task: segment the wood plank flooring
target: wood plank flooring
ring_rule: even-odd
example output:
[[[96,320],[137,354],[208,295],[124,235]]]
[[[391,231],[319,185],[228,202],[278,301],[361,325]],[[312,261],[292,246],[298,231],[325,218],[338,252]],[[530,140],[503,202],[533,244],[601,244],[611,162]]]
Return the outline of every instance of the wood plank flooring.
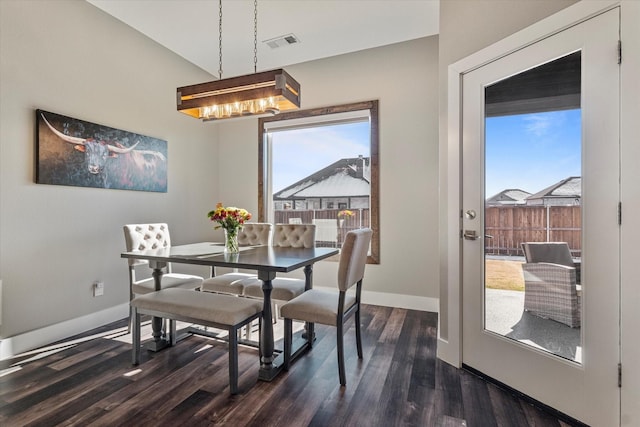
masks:
[[[258,357],[256,348],[241,347],[239,353],[240,395],[229,396],[226,343],[195,335],[181,341],[174,347],[155,353],[143,351],[140,366],[131,366],[131,336],[126,331],[126,320],[117,322],[50,346],[0,362],[0,426],[124,426],[380,426],[570,426],[565,423],[468,372],[454,368],[436,358],[436,313],[364,305],[362,314],[364,360],[357,360],[353,321],[345,334],[347,385],[344,389],[339,386],[335,344],[335,328],[316,325],[317,340],[312,350],[272,382],[258,382]],[[143,339],[151,336],[148,324],[143,331]]]

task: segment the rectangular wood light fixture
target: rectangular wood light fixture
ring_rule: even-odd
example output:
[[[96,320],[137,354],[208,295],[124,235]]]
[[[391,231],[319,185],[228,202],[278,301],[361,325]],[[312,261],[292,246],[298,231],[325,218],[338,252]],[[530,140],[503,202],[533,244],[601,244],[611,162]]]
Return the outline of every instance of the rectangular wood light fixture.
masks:
[[[204,121],[224,119],[255,115],[276,114],[282,111],[300,108],[300,84],[282,69],[262,72],[177,88],[177,110],[181,112]]]

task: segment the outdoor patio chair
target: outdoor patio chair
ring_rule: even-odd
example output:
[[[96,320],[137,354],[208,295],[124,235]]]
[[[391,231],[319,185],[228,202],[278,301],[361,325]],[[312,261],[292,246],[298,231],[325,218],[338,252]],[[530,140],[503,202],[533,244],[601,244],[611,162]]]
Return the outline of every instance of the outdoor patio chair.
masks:
[[[338,239],[338,225],[336,219],[313,219],[313,222],[316,226],[316,241],[322,242],[322,246],[337,247]]]
[[[581,286],[581,266],[580,261],[575,261],[572,256],[569,246],[566,242],[523,242],[521,245],[525,256],[526,262],[531,263],[544,262],[558,264],[576,268],[576,283]],[[578,287],[578,294],[580,294],[580,287]]]
[[[573,328],[580,327],[580,309],[581,305],[580,288],[576,280],[576,270],[567,244],[563,242],[550,242],[538,243],[528,242],[522,244],[527,262],[522,265],[525,284],[525,293],[524,310],[540,317],[554,320],[565,324]]]
[[[521,245],[527,262],[530,263],[544,262],[565,265],[569,267],[575,267],[569,246],[566,242],[523,242]]]

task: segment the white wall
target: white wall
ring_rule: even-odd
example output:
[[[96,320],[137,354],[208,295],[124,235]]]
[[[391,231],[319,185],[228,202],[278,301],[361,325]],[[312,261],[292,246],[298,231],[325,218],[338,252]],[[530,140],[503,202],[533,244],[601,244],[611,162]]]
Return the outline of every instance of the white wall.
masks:
[[[381,264],[367,266],[364,284],[365,302],[400,305],[426,310],[437,310],[438,284],[438,181],[437,63],[438,41],[437,36],[291,66],[286,69],[301,83],[302,109],[379,99],[380,149],[380,210]],[[220,124],[220,157],[227,160],[219,164],[220,194],[224,202],[244,206],[257,213],[257,197],[258,191],[257,160],[258,138],[256,120],[247,120]],[[314,286],[335,282],[337,264],[326,262],[316,266],[314,272]],[[234,194],[242,194],[242,200],[228,199]]]
[[[169,222],[174,243],[212,238],[213,233],[206,217],[218,196],[216,128],[177,113],[175,109],[175,90],[178,86],[210,80],[211,76],[84,1],[1,0],[0,7],[0,276],[3,284],[1,336],[5,347],[8,337],[78,318],[83,318],[82,328],[88,329],[114,316],[124,317],[128,300],[127,266],[119,254],[124,248],[122,224],[140,222]],[[39,108],[84,120],[168,140],[169,181],[167,194],[34,184],[35,108]],[[105,282],[105,296],[93,298],[91,284],[97,278]],[[77,332],[77,325],[55,333]]]

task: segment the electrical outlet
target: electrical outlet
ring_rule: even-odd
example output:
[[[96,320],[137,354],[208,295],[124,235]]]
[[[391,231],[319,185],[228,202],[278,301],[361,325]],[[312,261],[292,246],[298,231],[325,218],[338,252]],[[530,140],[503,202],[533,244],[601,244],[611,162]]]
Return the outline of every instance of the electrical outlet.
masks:
[[[93,293],[94,297],[100,296],[104,295],[104,282],[96,281],[93,285]]]

